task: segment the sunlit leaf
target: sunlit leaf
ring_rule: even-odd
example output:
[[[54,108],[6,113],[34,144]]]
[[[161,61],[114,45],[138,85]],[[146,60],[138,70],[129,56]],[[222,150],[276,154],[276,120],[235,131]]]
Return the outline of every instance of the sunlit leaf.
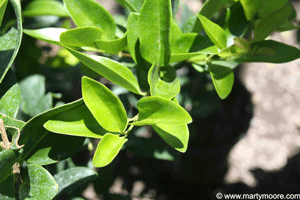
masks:
[[[67,10],[61,2],[50,0],[37,0],[29,2],[25,8],[22,13],[23,17],[33,17],[47,15],[53,15],[61,17],[69,17],[69,14]]]

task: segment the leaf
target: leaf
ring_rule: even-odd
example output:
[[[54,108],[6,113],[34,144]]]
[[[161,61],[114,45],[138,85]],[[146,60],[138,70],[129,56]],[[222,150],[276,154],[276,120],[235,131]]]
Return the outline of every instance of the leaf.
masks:
[[[260,0],[260,1],[257,12],[260,18],[263,18],[275,11],[280,9],[289,2],[287,1],[289,0],[279,0],[281,1],[275,0]]]
[[[132,12],[138,12],[140,11],[145,0],[117,0],[117,2],[121,4],[125,7],[126,7]]]
[[[18,151],[10,149],[6,149],[8,150],[1,151],[0,154],[0,183],[2,182],[12,174],[12,168],[15,163],[19,161],[20,157],[20,153]]]
[[[5,114],[13,118],[15,118],[17,114],[21,101],[21,91],[18,84],[17,83],[12,87],[10,88],[0,100],[0,113],[1,113]]]
[[[250,51],[250,45],[249,41],[244,38],[240,37],[235,37],[233,40],[235,45],[244,50],[248,52]]]
[[[199,14],[198,17],[200,20],[205,31],[214,44],[220,49],[226,48],[227,44],[227,37],[225,31],[218,25],[211,21],[207,18]]]
[[[0,0],[0,26],[1,26],[4,14],[7,6],[8,0]]]
[[[23,181],[20,187],[19,196],[20,196],[20,200],[39,199],[48,200],[52,200],[56,193],[57,193],[58,187],[58,186],[51,174],[41,166],[33,164],[29,164],[22,173],[22,181]]]
[[[125,130],[127,123],[127,116],[126,111],[120,100],[106,87],[102,84],[87,77],[82,77],[82,91],[83,99],[85,103],[95,118],[102,127],[108,131],[115,132],[122,132]]]
[[[13,51],[11,52],[1,52],[0,61],[0,83],[3,81],[4,77],[8,71],[14,60],[19,50],[21,44],[22,34],[22,22],[21,9],[20,0],[10,0],[11,3],[14,9],[17,20],[16,19],[17,22],[18,34],[16,35],[17,39],[16,45]],[[0,15],[2,14],[2,10],[0,10]],[[3,10],[3,5],[1,7]],[[1,18],[0,18],[1,20],[3,19]]]
[[[102,40],[96,40],[95,43],[98,49],[103,50],[105,52],[112,54],[118,54],[116,53],[120,52],[126,48],[127,44],[127,34],[126,34],[121,38],[108,41]]]
[[[61,28],[44,28],[42,29],[38,29],[34,30],[24,29],[23,32],[28,35],[36,39],[37,39],[53,44],[60,45],[60,36],[63,32],[67,31],[67,29]]]
[[[139,25],[138,27],[139,19],[139,14],[135,13],[130,13],[130,14],[127,21],[127,42],[130,54],[131,54],[133,60],[137,63],[136,54],[136,46],[139,36]]]
[[[155,124],[157,125],[152,125],[153,128],[160,137],[168,144],[172,147],[181,152],[186,152],[188,145],[189,135],[189,131],[187,125],[178,125],[160,124]]]
[[[140,126],[144,125],[167,124],[174,124],[179,125],[184,124],[188,124],[192,122],[192,119],[186,110],[179,105],[171,101],[161,97],[145,97],[141,99],[140,99],[138,103],[137,102],[137,107],[139,111],[139,117],[137,121],[132,123],[134,125]]]
[[[172,17],[171,6],[171,0],[145,0],[142,9],[140,13],[139,22],[139,29],[140,49],[142,57],[146,60],[151,63],[156,63],[161,66],[165,66],[169,63],[171,51],[170,53],[170,30]]]
[[[108,58],[107,58],[100,56],[84,54],[67,47],[65,48],[76,57],[84,64],[91,69],[97,73],[103,76],[112,82],[134,93],[138,94],[142,94],[139,89],[139,86],[136,79],[134,75],[126,66],[119,63]]]
[[[101,28],[103,31],[103,35],[102,35],[104,40],[111,40],[115,39],[116,25],[113,18],[109,12],[102,6],[98,3],[93,0],[80,0],[82,1],[74,0],[63,0],[73,20],[78,27],[94,26],[95,27]]]
[[[77,107],[73,107],[72,109],[62,112],[57,115],[54,116],[44,124],[44,127],[48,130],[57,133],[76,136],[95,138],[101,138],[106,132],[99,124],[95,119],[82,100],[78,103]]]
[[[58,2],[59,1],[47,0],[37,0],[29,2],[25,8],[22,13],[23,17],[33,17],[47,15],[52,15],[62,17],[69,17],[69,14],[67,10],[62,3]]]
[[[2,182],[0,184],[0,199],[7,200],[13,200],[17,199],[15,197],[15,185],[13,176],[11,175]]]
[[[158,66],[154,64],[150,69],[148,73],[148,80],[150,87],[151,96],[158,96],[163,97],[169,99],[171,99],[177,95],[180,91],[180,84],[179,80],[176,75],[176,72],[174,68],[170,67],[159,68]],[[161,72],[165,72],[165,76],[170,76],[169,80],[167,81],[163,80],[159,77],[159,73],[163,73]]]
[[[94,27],[82,27],[73,29],[60,33],[60,43],[62,43],[64,45],[72,47],[90,47],[97,48],[97,46],[95,43],[96,40],[100,39],[102,34],[102,30],[100,28]]]
[[[283,7],[283,8],[272,13],[261,20],[255,29],[254,35],[254,39],[255,41],[259,41],[263,40],[267,37],[274,31],[282,25],[284,24],[284,23],[287,19],[291,11],[291,8],[289,7]]]
[[[248,21],[253,21],[251,20],[255,17],[260,1],[261,0],[242,0],[240,1],[243,7],[245,14],[246,17]]]
[[[77,188],[85,183],[89,182],[94,179],[98,176],[97,172],[89,168],[85,167],[73,167],[60,172],[54,175],[54,178],[59,187],[56,196],[58,196],[69,191],[73,190]]]
[[[18,41],[18,37],[17,37],[19,32],[18,31],[18,30],[13,27],[8,31],[8,32],[0,37],[0,51],[2,51],[13,50],[16,46]]]
[[[218,48],[216,46],[212,46],[197,52],[185,53],[175,54],[171,55],[170,63],[179,62],[187,60],[194,57],[201,56],[207,57],[207,55],[217,54],[218,52]]]
[[[214,65],[209,64],[209,69],[213,82],[213,83],[218,94],[221,99],[225,99],[230,93],[232,89],[234,81],[234,75],[233,70],[225,67]]]
[[[120,136],[109,133],[107,133],[99,142],[93,158],[93,165],[96,167],[103,167],[111,163],[113,160],[117,155],[121,149],[124,144],[128,139],[124,137],[120,137]]]
[[[241,63],[246,62],[260,62],[279,63],[283,63],[292,61],[299,58],[300,56],[300,51],[298,48],[281,43],[276,41],[270,40],[265,40],[263,41],[251,43],[251,50],[255,52],[251,53],[247,53],[230,58],[237,62]],[[255,53],[260,50],[266,48],[270,49],[273,52],[265,54],[261,54]]]
[[[280,27],[275,30],[275,31],[279,32],[288,31],[296,29],[299,29],[300,27],[300,26],[296,26],[290,21],[286,20]]]

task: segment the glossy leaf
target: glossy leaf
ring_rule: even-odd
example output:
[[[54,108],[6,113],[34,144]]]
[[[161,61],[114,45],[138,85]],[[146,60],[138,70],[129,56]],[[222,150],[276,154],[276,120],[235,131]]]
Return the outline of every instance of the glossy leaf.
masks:
[[[179,105],[171,101],[161,97],[145,97],[141,99],[140,99],[138,103],[137,102],[137,107],[139,111],[139,117],[137,121],[132,123],[133,124],[139,126],[144,125],[167,124],[174,124],[179,125],[184,124],[188,124],[192,122],[192,119],[186,110]]]
[[[127,21],[127,42],[130,54],[131,54],[133,60],[137,63],[136,54],[136,46],[139,36],[139,25],[138,27],[139,19],[139,14],[135,13],[130,13],[130,14]]]
[[[93,158],[93,163],[95,167],[103,167],[111,163],[113,160],[117,155],[121,149],[124,144],[128,139],[124,137],[120,137],[120,136],[109,133],[107,133],[99,142]]]
[[[275,0],[260,0],[260,1],[257,12],[260,18],[263,18],[267,16],[273,12],[280,9],[289,2],[287,1],[289,0],[279,0],[281,1]]]
[[[234,81],[234,74],[232,69],[225,67],[214,65],[209,65],[209,69],[213,82],[213,83],[218,94],[221,99],[225,99],[230,93],[232,89]]]
[[[9,177],[4,180],[4,181],[0,183],[0,199],[7,200],[13,200],[17,199],[15,197],[15,187],[14,178],[11,174]]]
[[[291,8],[289,7],[285,7],[272,13],[261,20],[255,29],[254,35],[254,39],[255,41],[259,41],[263,40],[267,37],[274,31],[282,25],[287,19],[291,11]]]
[[[11,51],[6,52],[2,52],[0,58],[0,83],[1,83],[13,62],[19,50],[21,44],[22,34],[22,24],[21,7],[20,0],[10,0],[11,3],[15,12],[16,17],[18,34],[16,35],[17,41],[14,50],[10,52]],[[1,11],[0,9],[0,14],[2,14]],[[3,4],[1,7],[2,8]]]
[[[69,17],[69,14],[67,10],[61,2],[50,0],[36,0],[28,3],[28,4],[23,11],[22,15],[24,16],[22,17],[33,17],[47,15],[53,15],[61,17]]]
[[[160,137],[168,144],[172,147],[181,152],[186,152],[188,145],[189,135],[189,131],[187,125],[178,125],[160,124],[155,124],[157,125],[152,125],[153,128]]]
[[[1,26],[4,14],[7,6],[8,0],[0,0],[0,26]]]
[[[15,118],[17,114],[21,101],[21,91],[18,84],[17,83],[12,87],[10,88],[0,100],[0,113],[7,115],[13,118]]]
[[[126,111],[120,100],[106,87],[102,84],[87,77],[82,77],[82,91],[83,99],[85,103],[95,118],[102,127],[108,131],[113,132],[122,132],[125,130],[127,123],[127,116]]]
[[[18,40],[18,32],[19,34],[18,30],[13,27],[8,31],[8,32],[0,37],[0,51],[3,51],[12,50],[16,47]]]
[[[81,100],[77,103],[77,107],[73,107],[72,109],[64,111],[55,116],[54,116],[48,121],[44,124],[44,127],[48,130],[57,133],[69,135],[86,137],[95,138],[101,138],[106,132],[99,124],[95,119],[82,100]]]
[[[220,49],[226,48],[227,44],[227,37],[225,31],[218,25],[211,21],[205,17],[201,15],[198,15],[199,18],[205,31],[214,44]]]
[[[73,29],[60,33],[60,42],[64,45],[72,47],[90,47],[97,48],[97,46],[95,43],[96,40],[101,39],[102,31],[100,28],[94,27],[82,27]]]
[[[283,63],[292,61],[299,58],[300,56],[300,51],[298,48],[281,43],[276,41],[270,40],[266,40],[264,41],[256,42],[251,44],[252,53],[246,53],[232,57],[232,59],[236,61],[241,63],[246,62],[260,62],[279,63]],[[268,49],[268,51],[263,51],[263,49]]]
[[[170,51],[170,30],[172,17],[171,6],[171,0],[146,0],[143,5],[142,9],[140,13],[139,22],[139,29],[140,49],[142,57],[146,60],[151,63],[156,63],[161,66],[166,66],[169,62],[171,52]]]
[[[261,0],[240,0],[241,3],[243,7],[245,14],[246,17],[248,21],[250,21],[255,17],[260,1]]]
[[[133,12],[139,12],[141,9],[145,0],[116,0],[124,6],[128,7],[129,10]]]
[[[67,29],[61,28],[45,28],[41,29],[38,29],[34,30],[24,29],[23,32],[28,35],[36,39],[37,39],[50,43],[58,45],[60,45],[60,36],[63,32],[67,31]]]
[[[158,96],[163,97],[168,99],[172,99],[174,97],[179,93],[180,89],[180,83],[178,78],[177,78],[175,69],[171,67],[165,67],[160,69],[158,65],[153,64],[148,73],[148,80],[150,87],[151,96]],[[164,80],[159,77],[159,73],[162,73],[165,72],[166,76],[169,76],[169,80],[167,81]]]
[[[12,168],[15,163],[19,161],[20,155],[20,154],[18,151],[10,149],[6,149],[8,150],[1,151],[0,154],[0,182],[2,182],[12,174]]]
[[[68,51],[74,55],[77,58],[84,64],[91,69],[97,73],[103,76],[112,82],[133,92],[137,94],[141,94],[140,89],[139,91],[139,86],[135,77],[133,74],[126,66],[119,63],[108,58],[102,57],[103,56],[91,55],[85,54],[66,47]]]
[[[94,179],[98,176],[97,172],[89,168],[85,167],[73,167],[60,172],[54,175],[55,180],[58,185],[58,191],[56,196],[60,195],[69,191],[77,188],[85,183],[89,182]]]
[[[48,200],[52,200],[56,193],[57,193],[58,187],[58,186],[51,174],[41,166],[33,164],[29,164],[26,168],[22,173],[22,183],[20,187],[19,196],[20,196],[20,200],[39,199]]]
[[[63,0],[73,20],[78,27],[94,26],[95,27],[101,28],[103,31],[103,35],[102,35],[104,40],[111,40],[115,39],[116,25],[113,18],[109,12],[102,6],[98,3],[93,0],[80,0],[82,1],[74,0]]]
[[[118,54],[116,53],[120,52],[126,48],[127,44],[127,36],[126,34],[121,38],[117,39],[108,41],[102,40],[96,40],[95,43],[98,49],[103,50],[105,52],[112,54]]]

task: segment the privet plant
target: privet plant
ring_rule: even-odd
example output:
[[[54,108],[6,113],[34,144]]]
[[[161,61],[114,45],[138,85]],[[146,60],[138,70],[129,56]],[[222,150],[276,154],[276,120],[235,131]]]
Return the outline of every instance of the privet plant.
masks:
[[[86,137],[100,139],[93,157],[93,166],[103,167],[111,163],[122,148],[126,148],[136,141],[131,141],[132,131],[137,127],[150,125],[159,136],[170,146],[183,153],[187,150],[189,137],[188,124],[192,123],[192,118],[180,103],[180,89],[185,77],[177,73],[184,65],[202,73],[210,75],[216,92],[222,100],[230,94],[234,81],[234,70],[240,63],[253,62],[286,63],[300,57],[299,49],[267,38],[272,32],[287,31],[298,28],[292,22],[296,14],[294,9],[288,0],[206,0],[198,14],[191,15],[188,19],[184,19],[186,8],[181,14],[182,20],[175,20],[180,0],[117,0],[126,10],[127,21],[116,23],[112,15],[94,0],[65,0],[61,1],[35,0],[28,2],[21,16],[21,5],[19,0],[0,0],[0,49],[0,130],[2,138],[0,157],[0,199],[52,199],[98,175],[88,167],[73,167],[59,172],[53,177],[43,166],[67,159],[75,154],[83,146]],[[34,38],[60,46],[78,59],[91,75],[82,77],[82,99],[52,108],[52,97],[59,96],[51,93],[45,94],[44,77],[37,76],[18,82],[10,68],[20,47],[22,32]],[[27,18],[46,15],[52,15],[67,19],[71,18],[77,27],[68,29],[57,27],[22,30],[23,17]],[[114,93],[102,83],[92,78],[94,74],[104,77],[123,93],[130,94],[135,103],[130,108]],[[19,108],[32,118],[26,122],[16,119]],[[36,100],[25,98],[32,95]],[[81,174],[76,177],[72,174]]]

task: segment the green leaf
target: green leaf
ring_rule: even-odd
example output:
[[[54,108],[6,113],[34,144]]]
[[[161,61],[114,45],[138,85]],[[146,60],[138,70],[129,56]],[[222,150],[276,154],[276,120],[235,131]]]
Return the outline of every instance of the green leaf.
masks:
[[[97,48],[97,46],[95,43],[96,40],[100,39],[102,34],[102,30],[100,28],[94,27],[79,27],[81,28],[77,28],[69,30],[68,30],[60,34],[60,42],[64,45],[72,47],[90,47]]]
[[[139,111],[139,117],[137,121],[132,123],[134,125],[140,126],[144,125],[167,124],[174,124],[179,125],[184,124],[188,124],[192,122],[192,119],[186,110],[179,105],[167,99],[160,97],[145,97],[141,99],[140,99],[138,103],[137,102],[137,107]]]
[[[95,167],[103,167],[111,163],[113,160],[117,155],[121,149],[124,144],[128,139],[124,137],[120,137],[120,136],[109,133],[107,133],[99,142],[93,158],[93,163]]]
[[[255,17],[260,1],[261,0],[240,0],[241,3],[243,7],[245,14],[246,17],[248,21],[253,21],[251,20]]]
[[[10,88],[0,100],[0,113],[1,113],[5,114],[13,118],[15,118],[17,114],[21,101],[21,91],[18,84],[17,83],[12,87]]]
[[[126,48],[127,44],[127,34],[125,34],[124,37],[117,39],[109,41],[101,40],[96,40],[95,43],[98,49],[103,50],[105,52],[112,54],[118,54],[116,53],[120,52]]]
[[[17,20],[16,19],[17,22],[18,34],[16,35],[17,41],[14,49],[13,52],[8,51],[2,52],[1,51],[0,62],[0,83],[1,83],[13,62],[19,50],[21,44],[22,34],[22,22],[21,9],[20,0],[10,0],[11,3],[14,9]],[[2,10],[0,10],[0,15],[2,14]],[[5,4],[2,4],[1,8],[3,8],[2,6]],[[0,17],[1,21],[3,20]]]
[[[51,174],[41,166],[33,164],[29,164],[22,173],[22,183],[20,187],[19,196],[20,196],[20,200],[40,199],[45,200],[52,200],[56,193],[57,193],[58,187],[58,186]]]
[[[62,3],[58,2],[59,1],[47,0],[37,0],[29,2],[23,11],[23,14],[22,12],[23,17],[33,17],[47,15],[53,15],[61,17],[69,17],[69,14],[67,10]]]
[[[225,31],[217,24],[211,21],[207,18],[199,14],[198,16],[200,20],[205,31],[214,44],[220,49],[226,48],[227,44],[227,37]]]
[[[0,37],[0,51],[5,51],[14,49],[16,46],[18,41],[18,37],[17,37],[19,32],[18,31],[18,30],[13,27],[8,31],[8,32]]]
[[[91,69],[97,73],[103,76],[112,82],[128,90],[137,94],[142,94],[142,92],[140,92],[138,83],[134,75],[126,66],[119,63],[108,58],[102,57],[103,56],[91,55],[85,54],[74,50],[70,48],[66,47],[68,51],[74,55],[76,57],[84,64]]]
[[[54,178],[59,187],[56,196],[58,196],[69,191],[73,190],[82,185],[85,183],[89,182],[94,179],[98,176],[97,172],[89,168],[85,167],[73,167],[60,172],[54,175]]]
[[[12,174],[12,168],[15,163],[19,161],[20,155],[21,154],[17,151],[12,149],[8,149],[0,152],[0,182],[2,182]]]
[[[280,9],[289,2],[287,1],[289,0],[279,0],[281,1],[275,0],[260,0],[260,1],[257,12],[260,18],[263,18],[275,11]]]
[[[67,31],[67,29],[61,28],[44,28],[42,29],[38,29],[34,30],[24,29],[23,32],[28,35],[36,39],[37,39],[53,44],[60,45],[60,36],[63,32]]]
[[[148,73],[148,80],[150,87],[151,96],[158,96],[163,97],[169,99],[171,99],[177,95],[180,91],[180,83],[178,78],[177,78],[175,69],[173,67],[169,67],[159,68],[160,67],[154,64],[150,69]],[[161,73],[165,73],[163,74],[165,77],[168,76],[169,80],[166,81],[160,78],[159,75]]]
[[[207,57],[207,55],[217,54],[218,52],[218,48],[216,46],[212,46],[197,52],[185,53],[175,54],[171,55],[170,63],[179,62],[187,60],[191,58],[197,57],[199,56],[203,57],[201,56]]]
[[[290,21],[286,20],[280,27],[275,30],[279,32],[294,30],[295,29],[299,29],[300,27],[300,26],[296,26]]]
[[[160,137],[168,144],[172,147],[181,152],[186,152],[188,145],[189,135],[189,131],[187,125],[176,125],[162,124],[158,124],[156,125],[152,125],[153,128]]]
[[[138,27],[139,19],[139,14],[135,13],[130,13],[130,14],[127,21],[127,42],[130,54],[131,54],[133,60],[137,63],[136,54],[136,47],[139,36],[139,25]]]
[[[255,29],[254,35],[254,39],[255,41],[259,41],[263,40],[267,37],[274,31],[282,25],[284,24],[284,23],[287,19],[291,11],[291,8],[289,7],[283,7],[283,8],[272,13],[267,16],[261,20]]]
[[[145,0],[117,0],[117,2],[118,2],[123,5],[123,6],[128,8],[131,12],[139,12],[141,9]]]
[[[247,52],[251,51],[250,50],[250,45],[249,41],[244,38],[240,37],[235,37],[233,40],[235,45],[244,50]]]
[[[299,58],[300,56],[300,51],[298,48],[281,43],[276,41],[270,40],[264,40],[266,41],[255,42],[251,44],[251,50],[254,52],[250,53],[246,53],[232,57],[233,60],[240,63],[247,62],[260,62],[279,63],[283,63],[292,61]],[[264,49],[269,49],[265,52]]]
[[[171,6],[171,0],[146,0],[144,4],[140,13],[139,22],[139,30],[140,48],[141,54],[148,62],[152,63],[156,63],[161,66],[165,66],[169,63],[171,51],[170,53],[170,30],[172,17]]]
[[[8,0],[0,0],[0,26],[1,26],[4,14],[7,6]]]
[[[102,127],[108,131],[115,132],[122,132],[125,130],[127,123],[127,116],[126,111],[120,100],[106,87],[102,84],[87,77],[82,77],[82,91],[83,99],[85,103],[95,118]]]
[[[221,99],[225,99],[230,93],[232,89],[234,81],[234,74],[232,69],[225,67],[214,65],[209,64],[209,69],[213,82],[213,83],[218,94]]]
[[[15,185],[13,176],[11,175],[2,182],[0,184],[0,199],[7,200],[13,200],[17,199],[15,197]]]
[[[82,1],[74,0],[63,0],[73,20],[78,27],[94,26],[95,27],[101,28],[103,31],[103,35],[102,35],[104,40],[111,40],[115,39],[116,25],[113,18],[109,12],[102,6],[98,3],[93,0],[80,0]]]
[[[77,107],[72,107],[72,109],[62,112],[55,116],[54,116],[48,121],[44,124],[44,127],[48,130],[53,132],[62,134],[78,136],[94,138],[101,138],[106,132],[99,124],[95,119],[82,100],[77,105]]]

